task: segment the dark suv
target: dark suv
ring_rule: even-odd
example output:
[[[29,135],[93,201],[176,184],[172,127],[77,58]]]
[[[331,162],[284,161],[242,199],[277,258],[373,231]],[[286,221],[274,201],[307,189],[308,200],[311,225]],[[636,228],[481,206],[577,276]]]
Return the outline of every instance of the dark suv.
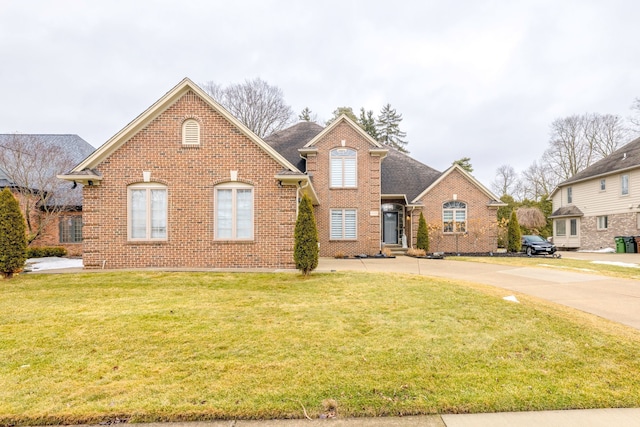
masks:
[[[556,246],[551,243],[547,240],[539,236],[535,235],[526,235],[522,237],[522,251],[526,253],[528,256],[542,254],[547,254],[552,255],[557,251]]]

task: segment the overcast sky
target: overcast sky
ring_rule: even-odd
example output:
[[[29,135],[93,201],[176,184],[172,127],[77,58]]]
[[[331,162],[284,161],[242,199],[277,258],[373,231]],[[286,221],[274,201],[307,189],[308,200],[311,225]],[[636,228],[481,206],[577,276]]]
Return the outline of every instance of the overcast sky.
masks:
[[[400,127],[407,132],[408,148],[415,158],[441,171],[458,158],[470,156],[475,176],[489,187],[499,165],[510,164],[519,172],[541,156],[549,141],[549,124],[556,118],[589,112],[629,115],[633,99],[640,96],[640,2],[636,0],[438,1],[304,1],[77,0],[0,0],[0,133],[73,133],[99,147],[186,76],[199,84],[212,81],[225,85],[258,77],[283,90],[286,102],[298,113],[308,106],[323,124],[337,106],[364,107],[378,113],[386,102],[404,116]]]

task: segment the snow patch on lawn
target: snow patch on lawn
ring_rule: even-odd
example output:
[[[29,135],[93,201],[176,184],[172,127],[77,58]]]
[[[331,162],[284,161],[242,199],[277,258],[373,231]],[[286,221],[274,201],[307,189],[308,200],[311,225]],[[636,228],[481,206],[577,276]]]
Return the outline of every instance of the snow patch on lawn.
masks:
[[[31,271],[37,271],[57,269],[76,268],[82,268],[83,264],[82,259],[78,258],[43,257],[45,258],[31,258],[27,260],[27,268]]]
[[[592,263],[597,264],[603,264],[617,266],[632,268],[640,268],[640,265],[633,263],[629,263],[613,261],[591,261]]]

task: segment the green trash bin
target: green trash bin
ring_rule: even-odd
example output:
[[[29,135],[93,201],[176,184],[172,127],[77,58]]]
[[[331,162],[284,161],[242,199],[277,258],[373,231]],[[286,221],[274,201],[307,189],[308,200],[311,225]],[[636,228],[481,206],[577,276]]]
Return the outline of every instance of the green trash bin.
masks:
[[[624,237],[620,236],[617,236],[613,239],[615,239],[616,245],[616,253],[625,253],[625,242]]]
[[[625,245],[625,252],[628,253],[636,253],[637,249],[635,239],[633,236],[626,236],[624,237]]]

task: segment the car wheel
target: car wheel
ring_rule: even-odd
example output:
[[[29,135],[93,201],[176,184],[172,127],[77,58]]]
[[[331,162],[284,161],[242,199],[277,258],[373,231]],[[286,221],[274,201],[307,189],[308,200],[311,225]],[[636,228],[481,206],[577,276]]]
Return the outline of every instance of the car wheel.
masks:
[[[528,256],[532,256],[533,252],[531,247],[527,247],[526,250],[527,257]]]

